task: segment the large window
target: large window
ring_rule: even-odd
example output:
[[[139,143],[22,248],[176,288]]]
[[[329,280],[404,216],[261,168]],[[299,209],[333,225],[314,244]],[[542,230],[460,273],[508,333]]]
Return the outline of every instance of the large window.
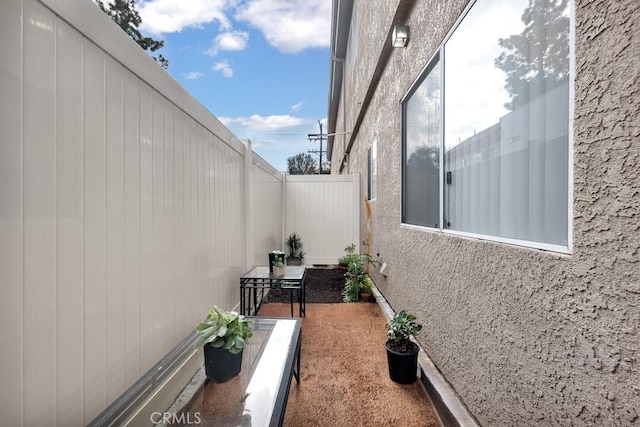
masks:
[[[434,59],[403,102],[404,142],[404,183],[403,222],[478,236],[487,236],[537,247],[568,247],[569,164],[569,0],[477,0],[442,47],[442,80],[439,74],[439,58]],[[440,86],[443,98],[440,104]],[[444,166],[439,168],[439,158]]]

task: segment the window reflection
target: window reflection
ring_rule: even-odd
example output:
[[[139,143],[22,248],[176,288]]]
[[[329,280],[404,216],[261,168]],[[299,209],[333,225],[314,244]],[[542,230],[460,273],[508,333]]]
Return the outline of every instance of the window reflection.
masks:
[[[404,146],[405,152],[403,170],[404,183],[403,206],[403,222],[411,224],[433,227],[439,227],[439,200],[440,112],[441,78],[439,58],[435,57],[426,73],[426,76],[404,103]]]
[[[567,245],[569,86],[569,13],[567,0],[540,0],[520,1],[478,0],[445,45],[445,95],[444,134],[446,183],[445,188],[445,226],[460,231],[554,244]]]

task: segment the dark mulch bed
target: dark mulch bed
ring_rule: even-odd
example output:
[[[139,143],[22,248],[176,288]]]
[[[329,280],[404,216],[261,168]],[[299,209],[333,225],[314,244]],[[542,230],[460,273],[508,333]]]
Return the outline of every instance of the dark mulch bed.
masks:
[[[318,268],[308,267],[306,279],[306,303],[337,303],[342,302],[342,293],[344,289],[344,271],[336,268]],[[275,289],[271,289],[264,302],[273,302],[290,303],[290,295],[289,290]]]

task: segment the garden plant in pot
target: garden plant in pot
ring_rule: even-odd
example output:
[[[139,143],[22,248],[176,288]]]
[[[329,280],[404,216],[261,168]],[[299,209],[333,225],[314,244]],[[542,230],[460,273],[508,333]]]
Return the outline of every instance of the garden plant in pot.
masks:
[[[302,250],[302,244],[300,236],[294,231],[285,241],[288,251],[287,264],[297,266],[301,265],[305,254]]]
[[[195,328],[199,336],[195,344],[196,347],[204,346],[205,367],[206,377],[215,382],[222,383],[227,381],[239,374],[241,370],[243,349],[253,334],[249,321],[234,311],[228,311],[220,310],[217,306],[209,310],[208,317]]]
[[[416,378],[417,368],[417,358],[419,349],[418,345],[410,340],[410,335],[415,335],[422,329],[422,325],[415,322],[416,318],[414,314],[409,314],[406,310],[402,310],[393,317],[388,325],[387,340],[385,345],[387,352],[390,378],[395,382],[402,384],[409,384],[414,382]]]
[[[282,258],[275,258],[275,259],[273,263],[273,269],[272,274],[277,277],[285,276],[284,275],[285,273],[285,269],[284,264]]]
[[[273,273],[273,268],[276,261],[276,260],[280,260],[282,265],[284,265],[285,255],[285,253],[281,251],[277,250],[272,250],[274,251],[269,252],[268,256],[269,258],[269,269],[270,273]]]
[[[360,285],[360,299],[363,301],[367,302],[371,301],[372,296],[372,292],[374,284],[371,278],[367,276]]]
[[[342,270],[347,270],[350,263],[351,262],[359,257],[360,254],[355,253],[355,244],[353,243],[343,249],[347,253],[338,259],[338,268]]]
[[[373,260],[371,256],[367,254],[354,254],[349,263],[347,272],[345,274],[345,287],[343,293],[343,302],[357,302],[360,295],[366,302],[366,297],[361,294],[369,294],[368,298],[370,298],[373,286],[373,283],[367,274],[366,270],[367,264],[377,265],[377,261]]]

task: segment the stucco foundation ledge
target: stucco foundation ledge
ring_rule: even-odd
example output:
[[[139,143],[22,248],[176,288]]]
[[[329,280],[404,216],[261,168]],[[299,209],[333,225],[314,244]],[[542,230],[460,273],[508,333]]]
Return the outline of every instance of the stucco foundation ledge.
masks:
[[[436,410],[442,424],[446,427],[478,427],[480,425],[468,409],[459,396],[440,372],[420,345],[420,349],[418,360],[420,379]],[[378,303],[388,320],[389,320],[396,314],[384,297],[374,285],[373,293]]]

